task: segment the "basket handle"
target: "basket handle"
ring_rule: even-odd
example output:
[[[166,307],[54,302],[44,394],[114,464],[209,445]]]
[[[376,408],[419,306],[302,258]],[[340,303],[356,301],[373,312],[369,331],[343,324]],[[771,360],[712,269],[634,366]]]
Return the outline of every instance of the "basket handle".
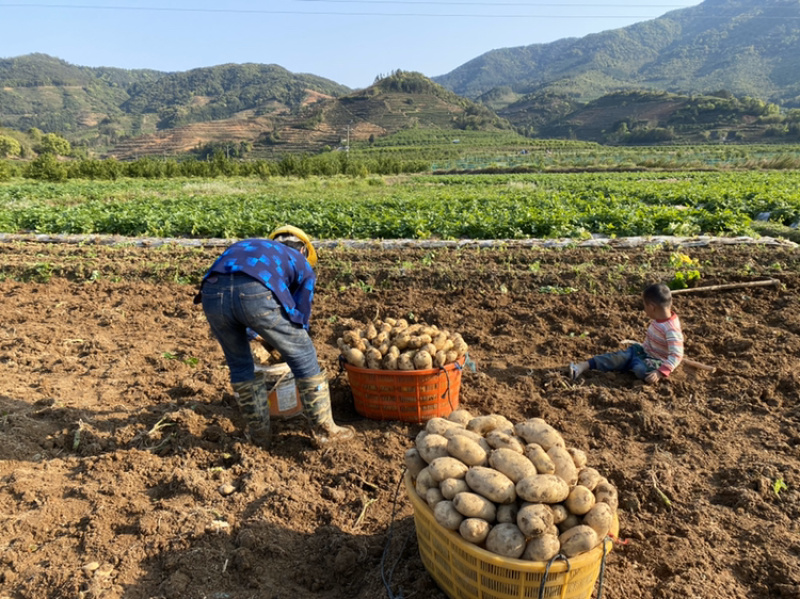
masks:
[[[563,554],[559,553],[549,560],[546,565],[544,574],[541,581],[539,592],[538,599],[545,599],[545,587],[550,569],[553,563],[560,559],[566,562],[567,570],[565,571],[570,572],[571,566],[569,559]]]

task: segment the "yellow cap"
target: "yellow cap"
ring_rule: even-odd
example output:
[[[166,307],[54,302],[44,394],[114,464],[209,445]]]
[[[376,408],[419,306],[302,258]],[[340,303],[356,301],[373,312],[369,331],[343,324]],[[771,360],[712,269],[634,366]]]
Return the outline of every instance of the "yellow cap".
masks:
[[[303,242],[307,249],[308,254],[306,258],[312,267],[316,266],[317,262],[317,255],[309,237],[299,228],[289,225],[285,225],[274,229],[267,238],[272,239],[280,235],[291,235],[296,237]]]

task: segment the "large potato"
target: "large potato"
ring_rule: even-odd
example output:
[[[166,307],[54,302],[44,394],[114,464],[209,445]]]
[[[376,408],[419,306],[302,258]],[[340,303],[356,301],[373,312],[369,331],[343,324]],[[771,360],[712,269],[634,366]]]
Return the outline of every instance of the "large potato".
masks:
[[[565,501],[564,504],[571,514],[582,516],[589,512],[596,502],[595,497],[591,490],[580,485],[577,485],[570,490],[569,495]]]
[[[435,458],[427,467],[434,481],[439,483],[446,479],[463,479],[467,472],[468,466],[461,461],[453,457],[447,456]]]
[[[576,485],[578,478],[578,471],[572,457],[564,447],[558,446],[553,446],[546,452],[555,465],[555,474],[565,480],[569,486]]]
[[[421,457],[429,464],[435,459],[439,457],[445,457],[450,455],[447,448],[448,442],[447,438],[437,434],[429,433],[421,439],[417,439],[416,447]]]
[[[479,434],[484,435],[489,432],[498,428],[504,423],[499,416],[494,414],[490,415],[478,416],[469,421],[466,426],[467,430],[475,432]]]
[[[596,469],[589,467],[582,467],[578,473],[578,484],[583,486],[593,491],[598,483],[601,481],[602,477]]]
[[[459,531],[462,537],[467,541],[474,544],[481,544],[487,537],[491,529],[491,524],[479,518],[467,518],[460,524]]]
[[[542,503],[553,504],[562,502],[569,496],[569,487],[563,479],[553,474],[538,474],[520,480],[516,485],[516,492],[519,497],[524,500],[533,503]]]
[[[445,479],[439,483],[439,487],[445,499],[451,500],[459,493],[469,491],[469,488],[464,479]]]
[[[567,447],[560,433],[553,427],[540,418],[531,418],[531,419],[518,423],[514,427],[514,431],[516,435],[525,439],[526,443],[535,443],[541,446],[546,451],[555,446]]]
[[[551,504],[550,507],[553,514],[553,518],[554,524],[559,524],[566,520],[570,514],[566,507],[562,504]]]
[[[529,503],[519,509],[516,522],[518,527],[526,537],[538,536],[544,534],[553,524],[553,514],[549,506],[544,504]]]
[[[559,536],[559,540],[561,547],[560,551],[567,557],[572,557],[590,550],[597,546],[600,540],[596,532],[592,528],[587,525],[579,525],[568,530]]]
[[[428,489],[438,486],[431,476],[429,469],[425,466],[418,474],[415,483],[415,489],[421,498],[426,499]]]
[[[618,493],[616,487],[605,479],[597,484],[594,490],[597,503],[606,503],[611,507],[613,512],[616,512],[618,508]]]
[[[453,411],[447,416],[447,419],[462,425],[465,427],[468,422],[472,420],[473,416],[468,410],[461,408]]]
[[[591,527],[597,534],[599,539],[604,539],[611,529],[614,517],[614,513],[609,505],[603,501],[595,504],[583,517],[582,523]]]
[[[450,456],[458,459],[469,466],[480,466],[485,465],[488,461],[487,452],[479,443],[464,435],[460,434],[454,434],[446,443],[445,449]]]
[[[524,441],[514,435],[495,429],[487,433],[485,437],[488,444],[494,449],[498,449],[503,448],[510,449],[520,454],[524,453]]]
[[[455,531],[459,528],[464,518],[455,508],[452,501],[443,500],[437,503],[433,509],[434,517],[439,524],[446,529]]]
[[[425,499],[427,503],[431,509],[434,509],[436,504],[445,499],[444,498],[439,488],[432,487],[428,489]]]
[[[465,479],[470,488],[477,493],[494,502],[500,504],[508,504],[514,502],[516,498],[515,486],[514,482],[505,475],[495,469],[478,466],[473,466],[467,471]]]
[[[437,434],[445,436],[447,431],[454,428],[464,429],[463,425],[447,419],[439,417],[434,417],[427,421],[425,428],[429,433]]]
[[[560,544],[557,536],[550,534],[544,534],[537,537],[531,538],[527,543],[525,550],[522,555],[522,559],[533,561],[538,561],[547,562],[560,552]]]
[[[493,450],[489,456],[489,464],[494,468],[504,474],[515,483],[529,476],[535,475],[538,473],[535,467],[527,457],[511,449],[501,447],[501,448]]]
[[[534,443],[530,443],[525,446],[524,453],[527,458],[534,464],[539,474],[554,474],[556,470],[555,465],[541,445]]]
[[[587,456],[585,452],[579,449],[573,447],[566,449],[572,457],[575,465],[578,469],[582,468],[586,465],[587,461]]]
[[[518,515],[519,506],[516,502],[509,504],[504,504],[497,506],[496,515],[496,521],[499,523],[516,523],[517,513]]]
[[[454,507],[463,515],[468,518],[479,518],[491,523],[496,520],[496,506],[493,502],[479,494],[470,492],[457,493],[453,500]]]
[[[413,479],[417,477],[420,471],[428,465],[422,458],[416,448],[410,448],[405,453],[404,462]]]
[[[524,535],[515,524],[509,523],[501,523],[493,527],[487,536],[486,541],[486,549],[503,557],[518,558],[523,554],[526,546],[526,540]]]

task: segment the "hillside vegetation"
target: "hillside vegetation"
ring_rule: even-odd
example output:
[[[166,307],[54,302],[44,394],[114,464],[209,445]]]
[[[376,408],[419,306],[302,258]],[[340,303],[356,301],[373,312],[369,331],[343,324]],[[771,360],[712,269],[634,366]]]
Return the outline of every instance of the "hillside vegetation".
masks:
[[[750,96],[789,107],[800,107],[800,79],[798,75],[800,48],[800,3],[788,0],[707,0],[697,6],[671,11],[659,18],[579,38],[566,38],[550,43],[492,50],[439,77],[435,81],[461,95],[477,98],[500,86],[522,95],[548,91],[586,101],[620,90],[646,89],[688,94],[702,94],[725,89],[738,96]]]

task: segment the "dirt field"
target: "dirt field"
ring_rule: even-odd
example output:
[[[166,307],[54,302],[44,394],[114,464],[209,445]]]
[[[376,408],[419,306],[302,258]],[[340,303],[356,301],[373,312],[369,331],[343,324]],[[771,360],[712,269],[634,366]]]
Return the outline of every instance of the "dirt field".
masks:
[[[3,243],[0,255],[0,597],[13,599],[112,598],[139,599],[444,598],[423,567],[417,549],[411,505],[400,486],[403,457],[420,425],[361,419],[355,410],[345,375],[339,372],[335,341],[347,325],[378,316],[409,316],[463,333],[478,371],[464,373],[460,402],[474,413],[501,413],[513,421],[540,415],[563,432],[621,491],[621,540],[609,557],[602,594],[605,599],[800,599],[800,255],[794,247],[737,246],[683,249],[701,263],[702,286],[776,278],[783,285],[677,295],[675,306],[683,321],[688,356],[719,367],[715,374],[682,368],[658,387],[645,386],[630,375],[591,373],[577,385],[567,380],[562,369],[569,361],[618,348],[621,340],[641,338],[647,325],[637,293],[647,281],[670,278],[670,248],[602,249],[323,250],[312,331],[322,362],[330,374],[336,420],[356,426],[358,438],[348,446],[318,452],[298,419],[278,421],[271,452],[252,446],[243,437],[221,354],[193,300],[192,284],[221,250]]]

